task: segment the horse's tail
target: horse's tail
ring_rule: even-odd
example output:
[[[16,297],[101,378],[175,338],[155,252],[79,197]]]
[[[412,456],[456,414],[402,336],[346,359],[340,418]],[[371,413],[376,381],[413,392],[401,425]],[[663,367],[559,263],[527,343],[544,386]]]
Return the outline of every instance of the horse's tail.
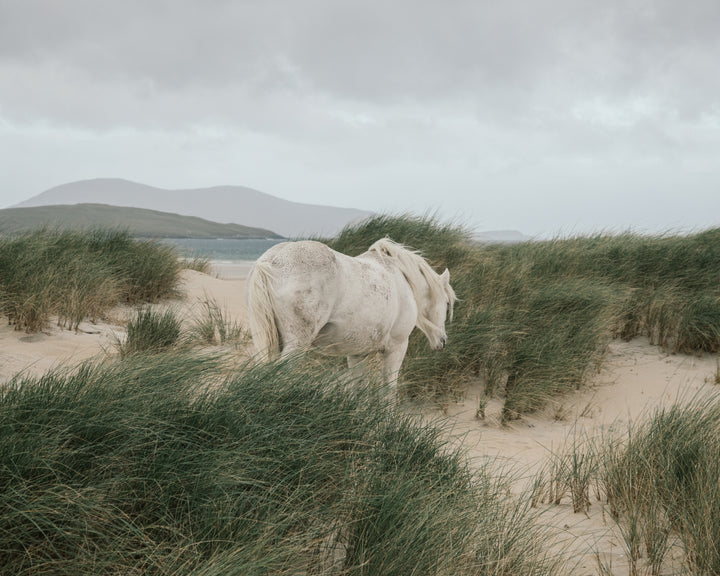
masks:
[[[250,332],[258,357],[271,360],[277,357],[280,351],[280,339],[275,317],[275,310],[272,280],[272,271],[267,263],[258,260],[254,266],[248,278],[247,291],[247,301]]]

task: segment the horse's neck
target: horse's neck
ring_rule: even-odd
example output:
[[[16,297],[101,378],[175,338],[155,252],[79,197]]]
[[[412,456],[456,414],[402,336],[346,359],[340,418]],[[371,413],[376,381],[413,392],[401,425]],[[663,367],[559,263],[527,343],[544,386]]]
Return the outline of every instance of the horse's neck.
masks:
[[[423,312],[425,309],[426,299],[432,292],[426,275],[418,268],[408,270],[406,262],[394,262],[395,269],[401,273],[403,280],[409,287],[417,309],[417,326],[423,330],[434,325],[424,316]],[[414,266],[413,262],[410,266]]]

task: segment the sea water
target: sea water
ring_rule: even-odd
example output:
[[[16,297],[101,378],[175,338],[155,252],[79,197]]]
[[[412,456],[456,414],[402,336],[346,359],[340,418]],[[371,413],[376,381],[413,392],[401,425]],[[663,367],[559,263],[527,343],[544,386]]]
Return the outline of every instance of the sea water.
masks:
[[[182,258],[192,259],[197,257],[207,259],[210,264],[210,273],[220,278],[229,279],[242,279],[246,278],[254,261],[273,245],[283,241],[282,239],[164,239],[163,242],[169,243],[177,247],[179,253]]]
[[[241,262],[254,261],[268,249],[274,245],[284,240],[280,239],[165,239],[163,241],[177,246],[181,256],[187,258],[202,257],[212,261],[225,262]]]

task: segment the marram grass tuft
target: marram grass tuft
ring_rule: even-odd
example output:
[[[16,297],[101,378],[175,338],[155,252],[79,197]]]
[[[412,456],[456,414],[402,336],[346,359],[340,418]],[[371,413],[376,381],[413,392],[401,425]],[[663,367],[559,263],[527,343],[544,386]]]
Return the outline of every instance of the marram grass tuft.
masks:
[[[405,388],[412,394],[446,398],[462,392],[471,379],[483,377],[489,394],[505,394],[504,418],[509,419],[544,406],[549,398],[581,386],[598,367],[612,338],[647,335],[651,341],[673,352],[720,352],[720,228],[688,236],[602,235],[513,244],[483,244],[473,241],[471,232],[459,226],[442,224],[432,217],[398,216],[379,216],[345,229],[329,244],[335,249],[355,256],[384,236],[419,251],[440,272],[447,266],[459,300],[455,308],[455,321],[447,325],[448,346],[440,352],[431,351],[420,334],[413,335],[404,365]]]
[[[488,466],[471,473],[463,454],[447,445],[437,427],[421,424],[409,416],[399,416],[366,387],[335,371],[304,368],[296,359],[229,372],[223,357],[174,351],[150,355],[133,354],[120,361],[84,365],[74,370],[58,369],[39,378],[16,378],[0,395],[0,574],[215,574],[434,575],[556,574],[559,561],[542,552],[543,533],[528,510],[520,512],[507,496],[506,479]]]

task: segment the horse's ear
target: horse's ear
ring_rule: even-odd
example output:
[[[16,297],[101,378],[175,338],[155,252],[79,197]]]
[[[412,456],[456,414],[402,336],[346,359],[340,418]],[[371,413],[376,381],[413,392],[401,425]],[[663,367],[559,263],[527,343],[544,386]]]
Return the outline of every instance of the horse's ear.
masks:
[[[448,285],[449,284],[450,276],[449,270],[446,268],[444,272],[442,273],[440,277],[444,285]]]

